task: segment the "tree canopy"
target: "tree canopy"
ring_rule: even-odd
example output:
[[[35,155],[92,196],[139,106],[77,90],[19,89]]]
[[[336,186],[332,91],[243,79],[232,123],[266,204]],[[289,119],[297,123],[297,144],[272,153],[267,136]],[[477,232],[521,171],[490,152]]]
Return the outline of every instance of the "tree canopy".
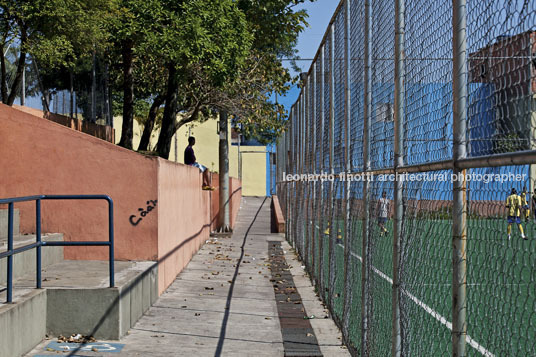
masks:
[[[39,66],[38,81],[44,96],[47,88],[78,90],[72,81],[94,81],[95,60],[106,72],[106,86],[116,112],[122,112],[123,124],[120,145],[132,150],[133,122],[137,120],[145,125],[139,150],[148,150],[151,133],[158,127],[160,132],[156,150],[160,156],[168,158],[172,137],[178,128],[192,121],[201,120],[214,113],[224,111],[234,117],[233,121],[244,135],[269,143],[284,127],[286,115],[283,107],[269,101],[273,94],[283,95],[295,80],[283,66],[281,58],[294,56],[298,36],[307,24],[305,11],[297,9],[297,5],[309,0],[0,0],[0,36],[4,49],[0,55],[1,72],[0,85],[3,102],[11,106],[20,91],[23,68],[30,62]],[[4,58],[4,50],[11,45],[18,50],[18,56],[11,53]],[[14,80],[7,82],[10,69],[15,72]],[[81,102],[90,98],[81,97]]]

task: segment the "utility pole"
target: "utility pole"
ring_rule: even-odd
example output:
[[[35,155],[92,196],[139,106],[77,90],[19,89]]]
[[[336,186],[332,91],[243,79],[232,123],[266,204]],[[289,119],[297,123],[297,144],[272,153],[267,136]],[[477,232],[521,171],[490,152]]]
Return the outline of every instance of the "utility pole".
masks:
[[[220,131],[219,136],[219,203],[220,221],[221,225],[217,233],[232,233],[232,230],[230,222],[230,207],[229,184],[229,159],[228,136],[228,114],[224,111],[220,111],[219,126]]]

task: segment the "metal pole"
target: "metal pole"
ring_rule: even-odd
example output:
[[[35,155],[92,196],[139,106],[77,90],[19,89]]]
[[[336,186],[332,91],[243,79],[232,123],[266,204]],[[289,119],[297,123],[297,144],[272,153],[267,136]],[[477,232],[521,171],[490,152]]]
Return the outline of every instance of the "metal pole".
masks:
[[[12,294],[13,282],[13,255],[9,255],[7,258],[7,303],[11,303],[13,298]],[[12,253],[13,249],[13,225],[14,205],[12,201],[8,205],[8,240],[7,251]]]
[[[115,287],[115,266],[114,243],[114,209],[113,202],[110,198],[108,201],[109,207],[109,265],[110,283],[110,287]]]
[[[310,134],[311,123],[310,122],[311,113],[310,108],[310,99],[309,94],[311,86],[309,78],[307,77],[303,91],[304,100],[303,135],[303,156],[305,160],[304,171],[305,174],[310,173],[309,168],[311,157],[311,151],[309,145],[311,141]],[[309,192],[310,184],[307,182],[302,182],[303,191],[303,203],[302,207],[305,219],[303,226],[303,234],[304,248],[303,255],[305,262],[306,269],[310,267],[309,262],[310,237],[309,232],[309,199],[310,197]]]
[[[21,99],[21,106],[25,106],[26,93],[26,67],[24,64],[22,75],[22,80]]]
[[[74,93],[73,82],[74,82],[72,70],[70,70],[69,75],[70,89],[69,87],[70,97],[70,110],[69,114],[70,118],[73,118],[74,112]]]
[[[238,159],[238,177],[241,182],[242,179],[242,174],[241,155],[240,151],[241,145],[241,134],[238,134],[238,143],[237,147]]]
[[[404,85],[405,79],[405,14],[405,0],[395,0],[395,99],[395,103],[394,124],[395,130],[394,152],[395,160],[394,165],[396,174],[398,168],[404,165],[404,132],[405,89]],[[401,356],[402,352],[402,336],[400,316],[400,249],[403,236],[402,225],[403,227],[403,181],[395,179],[394,206],[394,211],[393,267],[392,306],[392,356],[397,357]]]
[[[465,0],[453,0],[453,16],[452,20],[453,30],[453,146],[454,175],[462,174],[464,178],[453,181],[453,213],[452,262],[453,266],[452,299],[452,356],[466,356],[466,234],[466,191],[465,170],[460,169],[456,166],[457,161],[466,157],[466,142],[467,88],[467,44],[466,31],[467,25]]]
[[[320,61],[321,65],[320,70],[319,95],[320,115],[320,148],[319,159],[320,157],[319,167],[320,173],[323,173],[324,167],[324,122],[325,118],[324,105],[324,85],[325,77],[324,79],[325,53],[325,44],[323,44],[320,53]],[[323,266],[324,256],[323,252],[324,244],[324,215],[322,215],[324,203],[324,182],[319,182],[320,186],[319,201],[320,209],[318,209],[320,233],[319,234],[319,283],[322,299],[325,295],[324,274]]]
[[[316,151],[317,141],[316,118],[317,111],[316,110],[316,102],[317,104],[316,95],[317,82],[316,69],[317,64],[315,61],[312,66],[311,81],[311,113],[312,137],[311,144],[312,148],[311,152],[312,154],[311,169],[312,173],[316,174],[317,162],[317,155]],[[316,233],[317,221],[316,210],[317,212],[317,200],[316,189],[317,185],[316,181],[313,181],[312,186],[311,218],[312,222],[311,226],[312,240],[312,275],[313,279],[312,280],[316,286],[318,281],[316,271],[316,265],[317,261],[316,256],[317,238],[320,232]]]
[[[178,134],[177,130],[174,134],[174,152],[175,162],[178,162]]]
[[[93,50],[92,62],[91,81],[92,79],[91,92],[91,122],[95,123],[96,121],[96,52],[97,51]]]
[[[345,166],[346,173],[351,172],[351,159],[350,136],[351,121],[350,109],[351,103],[350,78],[350,0],[345,0],[345,7],[344,30],[344,91],[345,98],[344,109],[344,116]],[[343,338],[348,338],[349,334],[351,295],[351,280],[349,276],[351,272],[350,261],[351,244],[350,219],[350,187],[350,181],[346,180],[344,184],[345,193],[344,222],[344,294],[343,317]]]
[[[105,63],[104,66],[104,95],[103,93],[104,98],[103,102],[104,106],[104,110],[106,118],[106,125],[112,126],[111,125],[113,124],[111,124],[113,120],[111,110],[110,100],[109,79],[109,70],[108,63]],[[174,161],[177,162],[177,159]]]
[[[334,30],[334,26],[332,23],[330,31],[330,67],[329,71],[330,113],[329,141],[330,145],[330,157],[329,161],[330,165],[330,174],[334,174],[334,158],[335,154],[334,149],[334,122],[335,118],[334,99],[334,85],[335,87],[334,78],[335,51],[334,48],[335,41]],[[330,211],[329,244],[329,288],[329,304],[332,309],[334,308],[333,296],[335,292],[333,290],[335,286],[335,271],[336,263],[335,259],[336,235],[337,233],[333,226],[334,216],[334,181],[330,179],[330,192],[329,203]]]
[[[372,42],[371,19],[371,9],[370,0],[365,0],[365,17],[364,46],[364,119],[363,142],[363,159],[364,171],[367,172],[370,168],[369,149],[370,151],[369,133],[371,121],[371,115],[372,95],[371,91],[372,87],[371,71],[372,59],[371,42]],[[368,242],[369,238],[369,195],[368,180],[363,181],[363,213],[362,236],[362,278],[362,328],[361,355],[366,357],[369,353],[368,346],[368,309],[369,305],[368,301],[369,297],[369,264],[368,260],[369,256],[369,246]]]
[[[229,192],[229,166],[228,143],[228,117],[226,112],[222,111],[220,114],[220,127],[219,150],[219,184],[220,188],[219,193],[219,202],[222,227],[221,225],[219,232],[224,233],[228,233],[232,232],[230,222],[229,199],[230,199]]]
[[[36,244],[37,242],[36,251],[36,288],[39,289],[42,287],[41,270],[41,265],[42,267],[41,260],[41,200],[37,198],[36,203]]]

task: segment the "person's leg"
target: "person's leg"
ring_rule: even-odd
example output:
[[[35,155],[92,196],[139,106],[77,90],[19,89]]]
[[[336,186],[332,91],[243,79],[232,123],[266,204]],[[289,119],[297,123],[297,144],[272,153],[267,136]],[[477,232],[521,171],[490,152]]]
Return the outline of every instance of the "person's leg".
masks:
[[[525,238],[524,232],[523,228],[521,224],[518,224],[518,227],[521,234],[522,238]]]
[[[521,222],[521,217],[517,217],[516,220],[516,222],[518,226],[520,232],[523,239],[526,239],[523,228]]]
[[[208,170],[204,170],[206,171],[203,171],[203,186],[210,186],[208,174]]]
[[[507,234],[509,240],[511,237],[511,228],[512,224],[510,220],[510,218],[508,219]]]
[[[385,232],[386,231],[384,226],[383,219],[380,217],[378,220],[378,225],[380,228],[380,235],[383,235]]]

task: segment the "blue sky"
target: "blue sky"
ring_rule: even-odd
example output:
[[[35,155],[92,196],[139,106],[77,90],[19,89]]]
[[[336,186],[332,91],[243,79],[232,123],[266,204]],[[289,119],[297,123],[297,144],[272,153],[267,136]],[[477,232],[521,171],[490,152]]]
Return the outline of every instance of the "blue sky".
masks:
[[[299,56],[302,58],[312,58],[316,53],[332,16],[339,3],[339,0],[318,0],[314,2],[307,2],[298,6],[297,9],[306,9],[309,15],[308,21],[309,26],[305,31],[300,34],[297,47]],[[304,73],[309,69],[311,62],[309,61],[299,61],[298,64]]]
[[[298,54],[301,58],[313,58],[319,47],[322,39],[335,10],[339,4],[339,0],[318,0],[312,3],[308,1],[296,7],[299,9],[306,9],[309,15],[308,21],[309,27],[304,30],[299,36],[297,48]],[[278,98],[278,102],[284,104],[288,110],[296,100],[299,93],[299,89],[293,87],[289,92],[285,98]],[[297,65],[300,67],[302,72],[307,72],[311,64],[311,61],[297,61]],[[298,74],[291,70],[292,75]],[[284,62],[288,65],[290,63]]]

